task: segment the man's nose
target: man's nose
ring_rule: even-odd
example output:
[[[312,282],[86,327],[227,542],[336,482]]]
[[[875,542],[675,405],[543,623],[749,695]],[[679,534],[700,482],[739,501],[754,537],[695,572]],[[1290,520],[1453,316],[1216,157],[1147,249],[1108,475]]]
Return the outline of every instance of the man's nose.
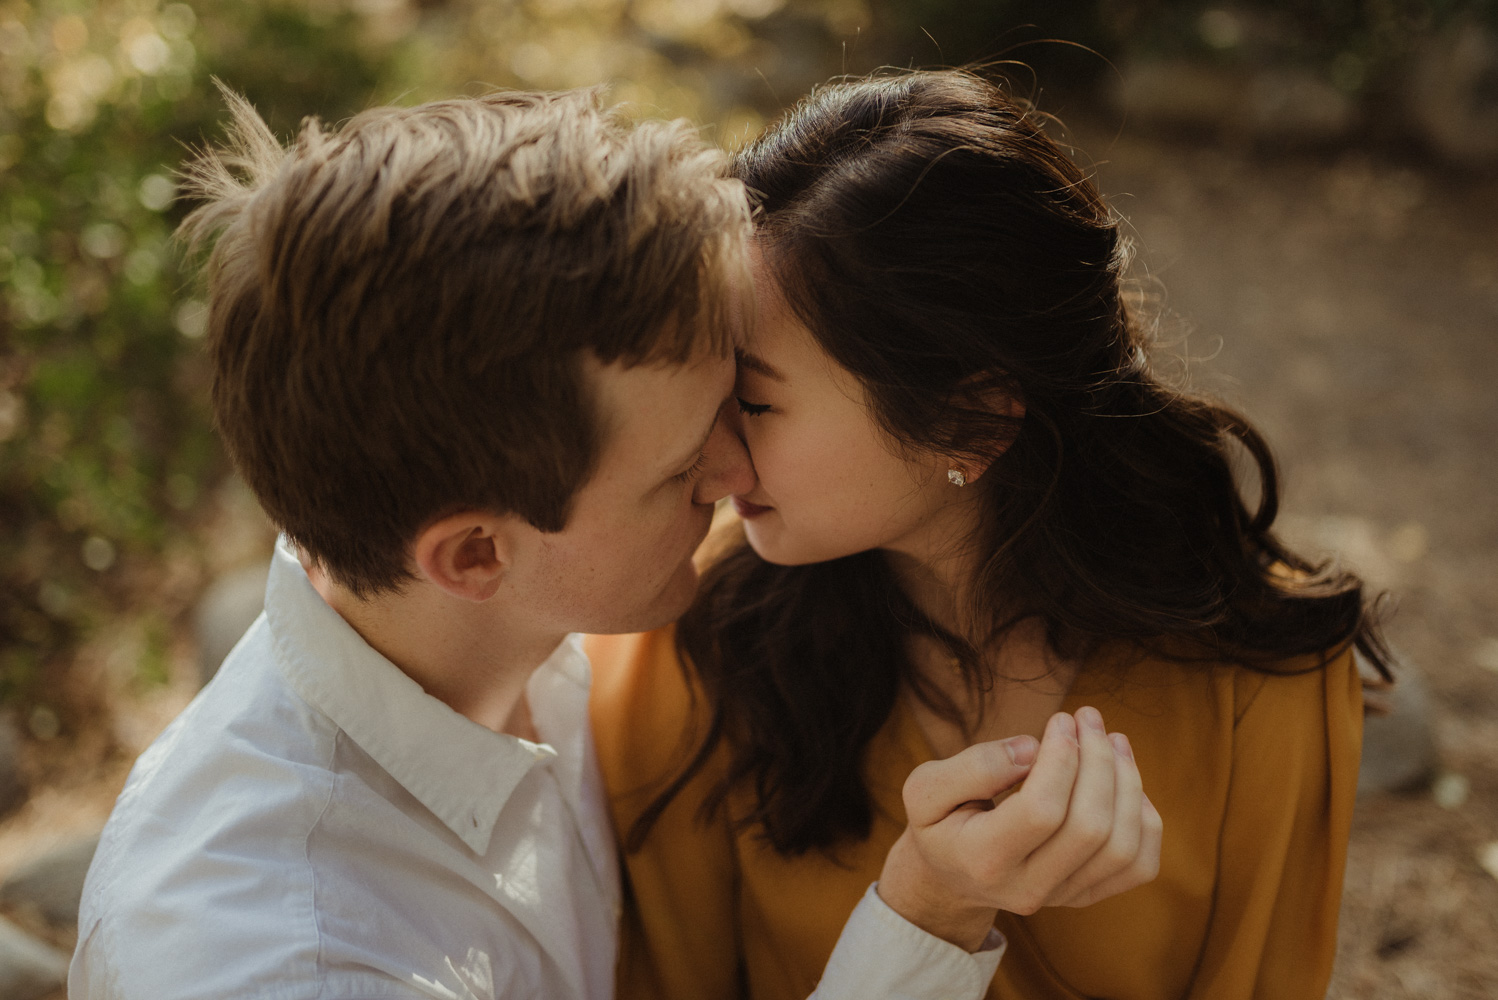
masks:
[[[706,468],[699,479],[693,498],[696,503],[710,504],[730,495],[747,493],[753,489],[757,480],[749,454],[737,431],[736,414],[728,412],[737,404],[731,398],[725,404],[706,446]]]

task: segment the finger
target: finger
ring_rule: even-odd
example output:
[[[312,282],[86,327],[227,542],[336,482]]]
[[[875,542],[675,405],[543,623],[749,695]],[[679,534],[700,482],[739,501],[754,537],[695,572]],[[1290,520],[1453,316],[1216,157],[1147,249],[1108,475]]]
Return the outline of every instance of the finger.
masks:
[[[1088,905],[1074,901],[1095,886],[1101,885],[1131,867],[1139,854],[1143,839],[1142,813],[1144,797],[1141,779],[1127,738],[1121,733],[1113,733],[1108,735],[1114,751],[1115,775],[1114,810],[1110,834],[1106,843],[1076,871],[1065,879],[1055,890],[1046,905]]]
[[[1104,730],[1100,714],[1094,708],[1084,707],[1076,713],[1079,736],[1079,762],[1076,780],[1062,827],[1033,853],[1027,864],[1032,876],[1038,879],[1052,891],[1096,853],[1109,839],[1113,822],[1115,789],[1115,755],[1113,747]]]
[[[947,759],[927,762],[914,769],[906,780],[903,791],[908,823],[913,826],[928,826],[940,821],[957,809],[976,801],[989,806],[993,797],[1025,778],[1037,756],[1037,744],[1033,737],[1023,735],[1003,740],[976,744]]]
[[[1057,713],[1048,721],[1034,764],[1020,789],[980,819],[984,826],[976,829],[1001,838],[1020,857],[1025,857],[1055,833],[1065,820],[1079,764],[1079,750],[1075,720],[1069,713]]]
[[[1145,796],[1141,815],[1141,844],[1134,861],[1128,868],[1080,892],[1067,902],[1055,904],[1076,907],[1087,906],[1154,880],[1158,876],[1160,868],[1160,854],[1163,837],[1163,821],[1158,811]]]

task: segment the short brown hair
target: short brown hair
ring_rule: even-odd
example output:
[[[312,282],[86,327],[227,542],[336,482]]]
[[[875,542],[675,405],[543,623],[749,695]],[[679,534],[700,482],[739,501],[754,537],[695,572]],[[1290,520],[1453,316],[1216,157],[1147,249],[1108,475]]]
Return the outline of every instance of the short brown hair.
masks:
[[[593,472],[601,445],[601,430],[579,361],[584,350],[606,363],[683,362],[703,350],[727,349],[749,228],[747,201],[722,154],[707,147],[685,121],[631,125],[603,106],[597,90],[552,94],[506,92],[361,113],[333,132],[311,119],[285,149],[245,100],[225,90],[232,118],[226,146],[199,154],[184,170],[186,193],[204,201],[183,223],[181,235],[194,247],[218,235],[208,266],[214,413],[229,452],[271,518],[339,582],[361,595],[396,588],[408,577],[408,546],[423,526],[452,511],[478,509],[517,514],[546,532],[564,527],[572,498]]]

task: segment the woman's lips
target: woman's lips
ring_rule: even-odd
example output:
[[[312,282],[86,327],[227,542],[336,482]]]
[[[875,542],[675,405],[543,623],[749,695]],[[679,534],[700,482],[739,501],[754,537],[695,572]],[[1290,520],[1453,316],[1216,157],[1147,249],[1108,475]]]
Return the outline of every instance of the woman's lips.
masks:
[[[752,519],[772,510],[772,507],[762,506],[751,503],[735,495],[732,499],[733,506],[739,517],[745,520]]]

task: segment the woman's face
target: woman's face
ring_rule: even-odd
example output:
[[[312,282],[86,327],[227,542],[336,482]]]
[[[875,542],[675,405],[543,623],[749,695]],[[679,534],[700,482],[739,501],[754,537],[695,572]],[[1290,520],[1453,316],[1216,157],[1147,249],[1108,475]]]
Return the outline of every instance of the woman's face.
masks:
[[[755,283],[760,322],[740,355],[735,392],[740,404],[740,425],[759,480],[752,490],[733,499],[753,548],[766,561],[786,565],[820,562],[872,549],[886,549],[926,557],[934,528],[948,520],[947,510],[961,503],[960,489],[948,482],[946,459],[898,448],[877,425],[861,383],[824,353],[811,333],[788,307],[768,270],[756,258]]]

